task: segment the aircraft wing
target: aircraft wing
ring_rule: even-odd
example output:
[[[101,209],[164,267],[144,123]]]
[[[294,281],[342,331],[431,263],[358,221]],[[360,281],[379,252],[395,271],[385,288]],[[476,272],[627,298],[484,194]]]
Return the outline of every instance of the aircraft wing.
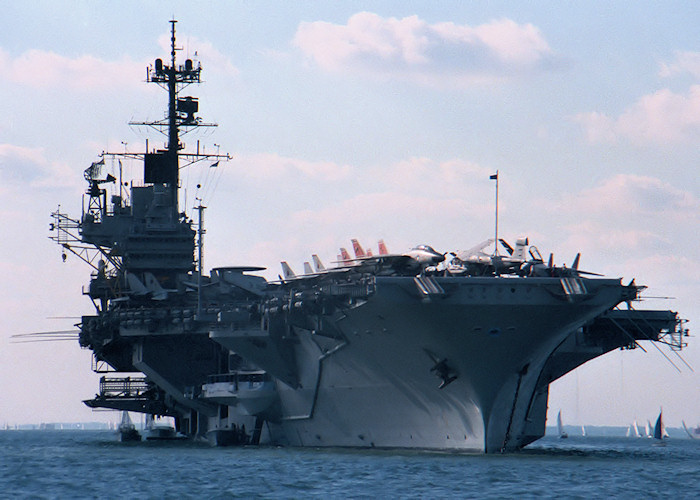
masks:
[[[369,256],[359,259],[354,260],[360,265],[380,265],[395,268],[400,268],[405,267],[415,261],[411,256],[402,254],[385,254],[383,255]]]
[[[401,267],[406,265],[413,260],[409,255],[399,254],[384,254],[380,255],[374,255],[357,258],[352,258],[348,261],[346,260],[334,261],[334,263],[344,264],[341,268],[365,265],[385,265],[395,267]]]
[[[483,253],[483,249],[490,245],[494,243],[495,240],[492,238],[490,238],[469,249],[456,252],[456,257],[463,261],[465,261],[471,256],[477,255]]]

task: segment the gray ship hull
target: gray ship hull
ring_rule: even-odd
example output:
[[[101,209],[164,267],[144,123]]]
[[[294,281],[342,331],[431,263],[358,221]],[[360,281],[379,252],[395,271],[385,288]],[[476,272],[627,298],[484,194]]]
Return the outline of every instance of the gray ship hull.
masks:
[[[377,277],[375,294],[349,308],[334,321],[343,338],[324,336],[320,330],[293,328],[298,341],[293,347],[299,376],[299,387],[277,381],[281,415],[277,422],[268,421],[272,443],[299,446],[333,446],[453,449],[488,452],[519,448],[544,435],[548,383],[539,383],[543,368],[555,349],[579,328],[622,301],[627,290],[616,280],[586,280],[585,292],[575,296],[567,295],[558,278],[513,279],[507,278],[432,278],[438,292],[430,296],[421,293],[412,277]],[[225,332],[214,332],[211,337],[234,351],[242,346]]]

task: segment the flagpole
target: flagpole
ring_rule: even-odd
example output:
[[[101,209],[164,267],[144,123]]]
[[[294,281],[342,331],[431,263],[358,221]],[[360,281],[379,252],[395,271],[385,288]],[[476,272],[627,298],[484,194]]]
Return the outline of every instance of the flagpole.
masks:
[[[489,178],[496,180],[495,201],[495,228],[494,255],[498,255],[498,208],[499,202],[498,198],[499,194],[499,171],[497,170],[495,175],[493,175]]]

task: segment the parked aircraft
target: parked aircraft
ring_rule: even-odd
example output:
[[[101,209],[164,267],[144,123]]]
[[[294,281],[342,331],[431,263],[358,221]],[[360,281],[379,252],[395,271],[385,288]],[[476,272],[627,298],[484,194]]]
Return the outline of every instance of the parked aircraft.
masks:
[[[575,277],[583,274],[597,276],[602,276],[601,274],[580,270],[578,269],[581,255],[578,252],[570,268],[565,265],[559,267],[554,264],[553,254],[550,254],[547,264],[542,261],[541,256],[537,259],[530,260],[523,265],[520,270],[520,274],[524,276],[535,276],[548,277],[552,276],[559,277]],[[536,253],[539,257],[539,252]]]
[[[285,280],[289,280],[293,279],[297,277],[293,270],[291,268],[286,261],[282,261],[281,263],[283,274],[283,279]]]
[[[281,263],[283,274],[279,278],[280,283],[291,282],[299,280],[320,279],[328,275],[348,272],[352,266],[343,266],[335,268],[326,269],[317,254],[313,254],[312,259],[314,264],[315,270],[312,267],[308,261],[304,262],[304,274],[298,275],[294,272],[286,261],[282,261]]]
[[[570,268],[554,266],[552,253],[546,264],[538,250],[534,245],[528,248],[529,240],[525,237],[516,239],[515,249],[505,239],[499,239],[499,243],[506,249],[509,255],[489,254],[485,253],[484,249],[496,240],[491,238],[468,250],[451,253],[453,257],[445,269],[452,274],[469,274],[473,275],[496,274],[517,274],[523,276],[549,276],[572,277],[584,274],[600,276],[600,274],[579,270],[580,254],[577,254]]]
[[[436,265],[445,260],[445,254],[442,254],[436,251],[429,245],[420,245],[413,248],[403,255],[409,257],[419,265],[422,266]],[[386,259],[390,255],[385,255],[381,257]]]
[[[422,272],[427,267],[436,265],[445,260],[445,255],[438,252],[428,245],[420,245],[413,248],[403,254],[390,254],[382,239],[379,243],[379,255],[374,255],[365,253],[358,241],[354,239],[352,239],[353,247],[356,257],[348,260],[349,256],[341,247],[341,258],[339,262],[344,265],[376,265],[380,267],[388,267],[397,272],[410,272],[417,271]]]
[[[499,241],[508,252],[509,255],[488,254],[483,250],[495,241],[492,237],[473,247],[467,250],[452,253],[453,257],[447,267],[447,271],[453,274],[462,274],[481,275],[494,273],[499,274],[511,273],[519,270],[522,265],[525,261],[525,250],[528,244],[528,238],[519,238],[516,242],[516,250],[501,238]]]

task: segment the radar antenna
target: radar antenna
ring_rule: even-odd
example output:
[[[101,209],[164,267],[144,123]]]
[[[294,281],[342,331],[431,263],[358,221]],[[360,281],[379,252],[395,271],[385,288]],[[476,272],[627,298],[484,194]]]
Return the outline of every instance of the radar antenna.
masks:
[[[159,57],[147,69],[147,82],[157,84],[168,91],[168,110],[166,119],[154,121],[130,122],[130,125],[145,126],[151,127],[167,137],[166,149],[153,152],[147,150],[144,156],[144,181],[148,183],[169,185],[172,191],[173,199],[177,201],[177,190],[179,182],[179,158],[187,159],[187,165],[206,159],[229,160],[230,155],[208,154],[200,152],[198,147],[196,153],[183,153],[185,146],[180,140],[180,136],[200,127],[217,127],[216,123],[205,123],[196,114],[199,110],[198,98],[190,96],[181,96],[182,90],[192,84],[201,83],[200,75],[202,70],[201,64],[188,58],[183,65],[176,62],[176,52],[183,49],[176,47],[176,20],[171,20],[171,48],[169,65]],[[110,157],[121,155],[109,153]]]

